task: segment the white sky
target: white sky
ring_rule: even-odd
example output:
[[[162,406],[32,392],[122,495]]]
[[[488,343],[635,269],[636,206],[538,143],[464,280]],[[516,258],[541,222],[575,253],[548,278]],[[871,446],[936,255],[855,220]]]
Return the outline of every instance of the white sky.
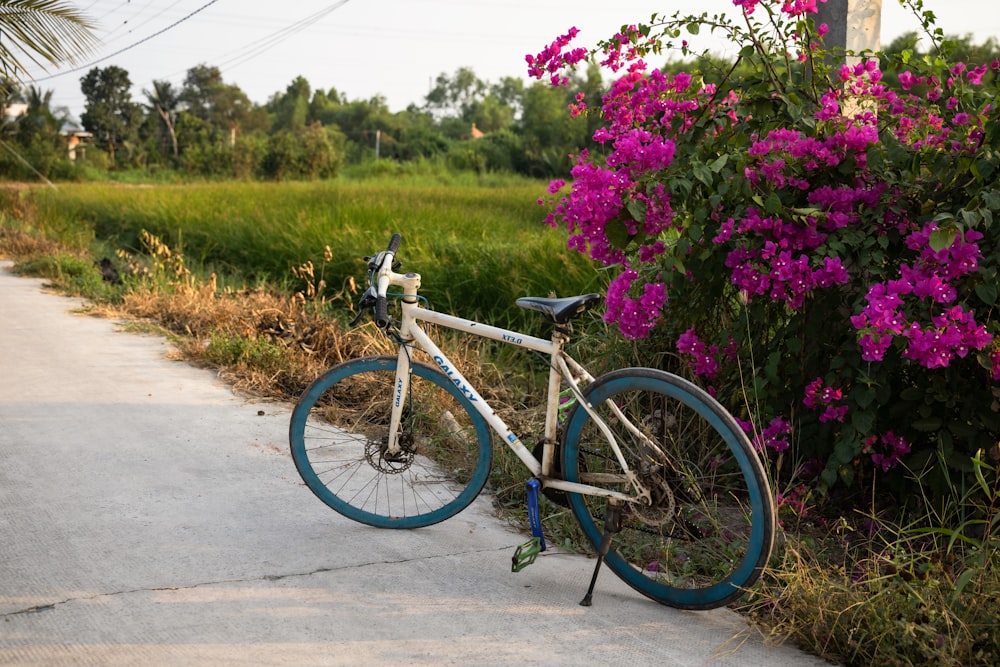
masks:
[[[116,65],[129,71],[135,101],[145,102],[144,89],[151,89],[153,80],[167,80],[180,87],[188,69],[201,64],[219,67],[226,83],[238,85],[254,102],[263,103],[301,74],[316,89],[335,88],[350,99],[368,99],[381,93],[395,112],[412,103],[421,104],[433,80],[443,72],[451,74],[459,67],[470,67],[480,79],[493,83],[505,76],[525,77],[524,54],[537,52],[572,25],[580,28],[579,45],[590,46],[614,33],[622,24],[647,21],[652,13],[735,12],[731,0],[412,0],[78,0],[74,3],[98,24],[103,46],[81,64],[50,71],[33,70],[34,85],[53,92],[52,107],[66,106],[77,119],[85,104],[78,81],[93,67]],[[924,0],[925,8],[937,14],[938,24],[947,34],[973,34],[976,43],[1000,34],[1000,7],[995,0]],[[882,37],[884,45],[901,33],[919,28],[918,21],[899,6],[898,0],[883,0]]]

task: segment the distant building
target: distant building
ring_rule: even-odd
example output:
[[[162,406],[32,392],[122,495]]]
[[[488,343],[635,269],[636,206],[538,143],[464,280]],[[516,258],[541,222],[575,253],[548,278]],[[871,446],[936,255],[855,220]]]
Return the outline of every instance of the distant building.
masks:
[[[59,133],[66,142],[68,159],[74,162],[77,158],[84,159],[86,148],[90,144],[93,134],[82,129],[72,120],[63,125]],[[1,115],[4,122],[13,122],[28,113],[28,103],[12,103],[2,107]]]
[[[3,117],[5,122],[12,122],[19,117],[26,115],[28,108],[28,104],[24,103],[11,103],[4,107],[3,108]]]
[[[78,158],[85,159],[86,148],[90,144],[93,134],[82,129],[73,122],[69,122],[63,125],[59,135],[65,139],[67,147],[67,156],[70,161],[74,161]]]

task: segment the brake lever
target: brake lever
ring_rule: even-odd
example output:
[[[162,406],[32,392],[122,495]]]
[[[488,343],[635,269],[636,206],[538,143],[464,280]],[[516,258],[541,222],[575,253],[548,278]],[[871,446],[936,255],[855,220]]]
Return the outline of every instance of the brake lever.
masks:
[[[376,298],[371,287],[364,294],[358,304],[358,315],[348,324],[351,328],[355,327],[364,317],[369,310],[369,309],[373,308],[376,302]]]
[[[380,252],[378,255],[372,256],[367,256],[363,258],[367,265],[370,272],[377,272],[381,267],[381,265],[384,260],[384,252]],[[401,262],[394,257],[391,267],[391,271],[398,272],[401,267]]]

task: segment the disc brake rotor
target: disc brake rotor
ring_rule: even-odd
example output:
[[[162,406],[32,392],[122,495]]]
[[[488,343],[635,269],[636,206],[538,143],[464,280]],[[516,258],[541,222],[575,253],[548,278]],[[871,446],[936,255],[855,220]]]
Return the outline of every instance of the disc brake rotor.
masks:
[[[658,527],[662,528],[673,523],[675,519],[676,502],[672,491],[668,483],[660,476],[656,474],[642,476],[642,481],[650,491],[651,504],[647,505],[638,503],[631,504],[630,509],[633,516],[647,526]]]
[[[388,447],[386,435],[378,440],[368,439],[365,448],[365,457],[368,463],[375,469],[384,474],[399,474],[409,469],[413,462],[415,456],[412,434],[399,434],[400,451],[390,456],[387,452]]]

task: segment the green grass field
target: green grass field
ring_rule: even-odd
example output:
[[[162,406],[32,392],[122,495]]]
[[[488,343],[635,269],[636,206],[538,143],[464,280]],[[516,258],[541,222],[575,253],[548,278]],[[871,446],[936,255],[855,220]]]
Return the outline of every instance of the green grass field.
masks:
[[[192,269],[217,272],[224,283],[273,284],[297,289],[291,268],[310,260],[331,289],[339,289],[349,276],[360,282],[365,277],[363,257],[384,248],[392,232],[400,232],[404,239],[399,255],[404,270],[422,274],[423,292],[436,308],[501,323],[523,322],[512,303],[518,296],[556,294],[562,296],[601,289],[602,276],[590,261],[566,249],[566,234],[543,224],[544,209],[535,203],[546,187],[542,182],[521,181],[489,186],[416,183],[391,179],[365,181],[267,184],[241,183],[135,186],[106,184],[60,185],[58,189],[34,189],[31,196],[40,218],[69,236],[90,237],[106,254],[118,249],[139,250],[140,232],[147,230],[184,255]],[[331,261],[324,263],[325,246],[329,246]]]

